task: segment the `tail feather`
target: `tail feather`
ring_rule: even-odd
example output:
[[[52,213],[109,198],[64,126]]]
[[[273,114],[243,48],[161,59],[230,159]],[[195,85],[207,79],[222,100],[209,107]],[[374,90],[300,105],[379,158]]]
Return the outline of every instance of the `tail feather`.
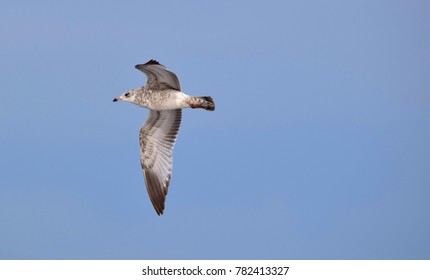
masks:
[[[214,111],[215,109],[215,104],[211,96],[202,96],[200,97],[191,97],[189,101],[188,102],[189,106],[194,109],[195,108],[199,108],[211,111]]]

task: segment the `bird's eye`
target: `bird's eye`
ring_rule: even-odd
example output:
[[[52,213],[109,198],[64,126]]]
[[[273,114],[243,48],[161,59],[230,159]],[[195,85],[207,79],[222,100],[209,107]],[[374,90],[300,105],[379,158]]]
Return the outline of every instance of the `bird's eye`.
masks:
[[[125,95],[125,97],[129,97],[130,95],[130,93],[128,91]]]

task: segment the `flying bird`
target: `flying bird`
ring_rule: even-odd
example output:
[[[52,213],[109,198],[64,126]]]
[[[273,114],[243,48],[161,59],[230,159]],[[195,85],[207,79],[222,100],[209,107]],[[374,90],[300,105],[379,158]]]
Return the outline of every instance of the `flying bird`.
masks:
[[[140,129],[139,137],[140,147],[140,158],[146,186],[148,194],[157,214],[162,215],[165,207],[165,200],[167,195],[172,173],[172,156],[173,148],[177,138],[181,122],[183,108],[200,108],[205,110],[214,111],[215,104],[211,96],[196,97],[188,95],[182,92],[178,78],[175,73],[169,71],[166,67],[155,60],[151,60],[146,63],[137,65],[134,67],[147,75],[147,82],[145,86],[129,90],[113,100],[115,102],[120,100],[129,102],[145,108],[149,109],[149,114],[146,120]]]

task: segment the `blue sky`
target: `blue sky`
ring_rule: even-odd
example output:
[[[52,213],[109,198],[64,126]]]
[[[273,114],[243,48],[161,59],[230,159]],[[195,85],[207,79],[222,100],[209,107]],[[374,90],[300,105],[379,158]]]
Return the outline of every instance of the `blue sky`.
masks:
[[[0,6],[0,89],[2,96],[0,107],[1,142],[0,149],[0,259],[430,259],[430,32],[429,1],[78,1],[69,1],[1,1]],[[144,84],[147,78],[133,66],[155,58],[179,75],[183,91],[191,95],[211,95],[217,103],[216,111],[186,110],[174,153],[174,169],[164,216],[157,216],[147,196],[139,160],[138,131],[147,114],[146,110],[127,103],[113,103],[112,99],[127,90]]]

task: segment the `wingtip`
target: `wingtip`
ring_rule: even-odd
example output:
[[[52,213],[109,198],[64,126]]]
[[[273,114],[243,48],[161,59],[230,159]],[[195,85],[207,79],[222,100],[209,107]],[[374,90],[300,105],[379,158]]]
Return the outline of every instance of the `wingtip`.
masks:
[[[146,64],[145,62],[146,65],[153,64],[161,64],[156,60],[153,59],[149,60]]]
[[[164,210],[164,206],[163,208],[156,207],[154,204],[154,208],[158,216],[164,215],[163,214]]]
[[[146,65],[162,65],[156,60],[152,59],[147,62],[143,64],[139,64],[135,65],[136,70],[137,69],[141,69],[139,68]]]

